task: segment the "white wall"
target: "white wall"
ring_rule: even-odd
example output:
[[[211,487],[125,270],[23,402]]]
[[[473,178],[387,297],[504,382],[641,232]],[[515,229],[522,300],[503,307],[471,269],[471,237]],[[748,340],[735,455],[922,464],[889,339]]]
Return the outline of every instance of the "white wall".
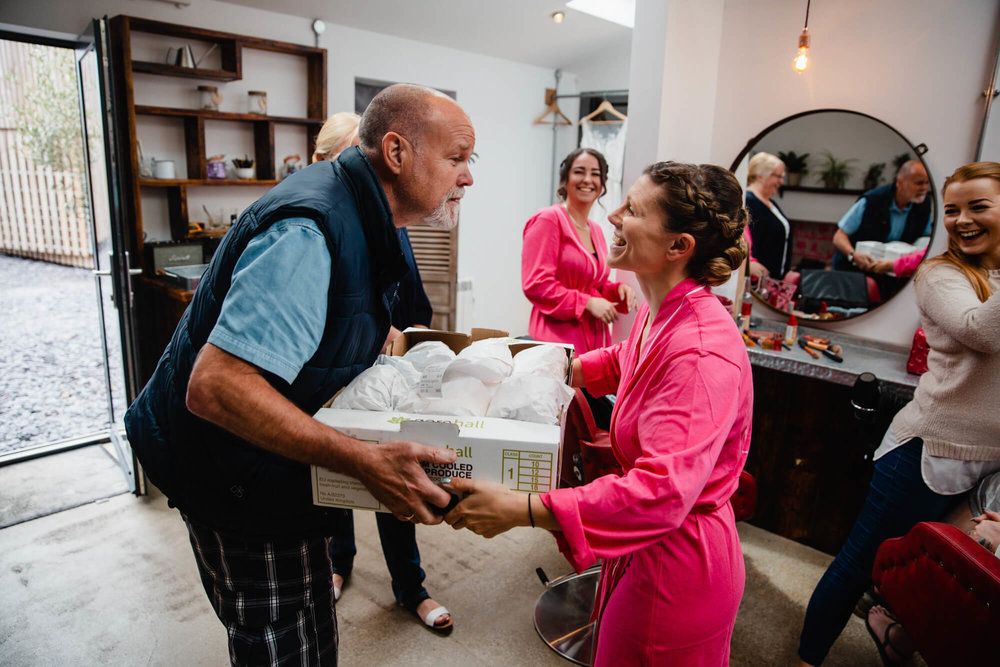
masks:
[[[804,3],[790,0],[638,0],[632,64],[632,105],[660,108],[659,127],[650,129],[654,134],[630,137],[628,155],[638,155],[654,135],[660,138],[657,157],[712,162],[728,166],[749,138],[780,118],[805,110],[836,107],[864,112],[887,122],[915,144],[925,142],[930,150],[924,157],[937,188],[956,167],[973,160],[982,112],[982,91],[987,85],[1000,18],[1000,4],[993,0],[847,0],[812,4],[809,20],[812,41],[810,70],[799,76],[790,67],[804,16]],[[919,322],[911,285],[886,305],[872,313],[831,327],[907,346]],[[665,47],[637,53],[636,46],[665,39]],[[659,74],[663,85],[658,92],[645,82]],[[698,63],[698,77],[677,73]],[[931,252],[944,248],[944,234],[938,234]],[[669,98],[676,105],[696,108],[678,111],[663,101]],[[722,6],[721,34],[715,28],[720,2]]]
[[[328,50],[328,111],[353,109],[354,77],[393,81],[408,81],[453,90],[476,126],[479,160],[473,169],[475,184],[464,199],[459,235],[459,279],[472,279],[474,287],[472,313],[459,313],[459,320],[471,325],[506,329],[515,334],[526,333],[530,307],[520,288],[521,232],[525,221],[539,208],[551,203],[552,128],[532,123],[544,110],[544,89],[554,87],[554,74],[551,70],[330,24],[318,44]],[[30,2],[4,2],[0,8],[0,22],[80,35],[94,16],[124,14],[295,43],[313,45],[314,37],[308,19],[232,5],[214,0],[196,0],[187,8],[146,0],[34,0]],[[557,131],[558,150],[563,156],[575,142],[575,134],[568,129]],[[563,77],[568,89],[578,90],[574,76]],[[277,89],[281,81],[263,81],[262,86]],[[564,109],[575,110],[576,105],[564,104]]]

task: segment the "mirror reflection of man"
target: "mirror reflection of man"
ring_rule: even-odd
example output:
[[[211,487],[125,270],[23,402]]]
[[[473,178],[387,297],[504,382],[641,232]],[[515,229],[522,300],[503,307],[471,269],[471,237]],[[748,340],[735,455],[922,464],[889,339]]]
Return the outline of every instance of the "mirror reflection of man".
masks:
[[[862,241],[877,241],[881,242],[900,241],[912,243],[922,236],[929,236],[932,229],[932,205],[928,195],[930,183],[926,169],[920,161],[911,160],[904,163],[898,171],[894,182],[870,190],[862,195],[840,220],[833,239],[836,250],[833,260],[833,269],[876,272],[876,260],[870,254],[855,252],[856,245]]]

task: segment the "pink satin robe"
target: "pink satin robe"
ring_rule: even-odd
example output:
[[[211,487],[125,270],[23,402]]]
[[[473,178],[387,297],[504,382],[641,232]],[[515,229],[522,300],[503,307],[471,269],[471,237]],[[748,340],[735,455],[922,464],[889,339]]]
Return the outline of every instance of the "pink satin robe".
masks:
[[[522,285],[524,293],[533,306],[529,323],[529,334],[538,340],[573,344],[577,355],[611,344],[609,326],[595,318],[584,308],[591,297],[602,297],[614,303],[619,302],[618,283],[608,281],[609,269],[606,263],[607,247],[603,234],[597,224],[589,220],[590,235],[597,257],[587,251],[579,240],[572,221],[567,212],[560,204],[540,209],[526,224],[523,234],[522,261]]]
[[[742,339],[729,313],[709,290],[689,279],[680,283],[665,298],[642,350],[636,350],[650,311],[643,303],[627,342],[581,356],[585,385],[595,394],[618,393],[610,429],[614,451],[626,474],[604,476],[582,487],[558,489],[541,496],[563,528],[554,534],[562,552],[579,573],[600,558],[604,559],[594,615],[599,626],[595,665],[727,665],[730,640],[744,585],[744,564],[730,499],[736,489],[748,453],[751,431],[753,390],[750,364]]]

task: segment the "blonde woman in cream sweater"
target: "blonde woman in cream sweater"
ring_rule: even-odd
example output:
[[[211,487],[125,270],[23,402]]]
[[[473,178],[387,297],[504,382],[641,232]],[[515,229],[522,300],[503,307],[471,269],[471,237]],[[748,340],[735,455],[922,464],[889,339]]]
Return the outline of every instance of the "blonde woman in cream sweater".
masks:
[[[869,494],[848,539],[816,587],[808,607],[799,646],[800,664],[819,665],[846,624],[858,599],[868,587],[876,550],[883,540],[905,534],[916,522],[941,520],[981,478],[1000,469],[1000,411],[996,397],[1000,394],[1000,163],[980,162],[963,166],[945,181],[943,192],[943,220],[949,243],[947,252],[925,262],[915,277],[916,298],[929,347],[928,372],[921,377],[913,399],[896,415],[878,450]],[[892,660],[906,657],[892,654],[892,646],[884,646]],[[875,639],[885,645],[884,628]]]

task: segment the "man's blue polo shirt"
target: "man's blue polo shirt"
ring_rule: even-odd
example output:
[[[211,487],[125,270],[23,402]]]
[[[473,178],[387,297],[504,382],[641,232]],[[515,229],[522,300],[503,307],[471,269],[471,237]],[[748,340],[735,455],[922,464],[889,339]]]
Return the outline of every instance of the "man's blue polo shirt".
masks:
[[[231,286],[208,342],[243,360],[292,383],[318,348],[325,326],[330,282],[331,260],[326,240],[314,221],[306,218],[290,218],[275,223],[266,231],[251,240],[235,265]],[[294,290],[284,289],[288,285],[296,285]]]

